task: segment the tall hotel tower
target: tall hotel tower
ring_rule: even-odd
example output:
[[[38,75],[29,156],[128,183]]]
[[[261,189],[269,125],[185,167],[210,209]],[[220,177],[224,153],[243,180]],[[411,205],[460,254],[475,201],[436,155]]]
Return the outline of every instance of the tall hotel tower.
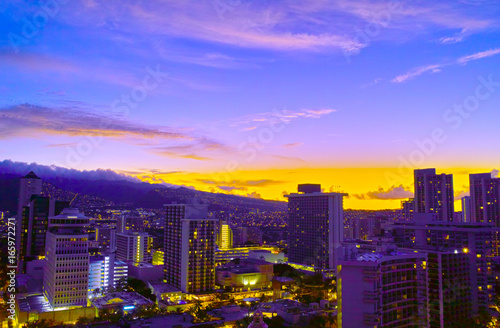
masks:
[[[166,206],[166,222],[164,238],[164,275],[166,283],[180,289],[185,293],[193,293],[211,291],[215,286],[215,245],[216,239],[215,232],[215,228],[218,223],[217,219],[208,219],[208,205],[191,204],[187,205],[183,204],[170,204]]]
[[[28,212],[29,215],[29,209],[24,208],[30,205],[32,195],[41,195],[42,189],[42,180],[33,172],[28,172],[30,173],[20,179],[20,190],[18,202],[17,221],[16,241],[16,245],[22,245],[27,243],[25,241],[23,244],[22,236],[25,236],[27,232],[26,230],[28,229],[26,219],[23,220],[23,212]],[[22,251],[19,253],[23,253]],[[24,254],[20,255],[23,256]]]
[[[302,184],[298,186],[298,193],[294,193],[284,196],[288,198],[288,205],[289,219],[288,223],[289,235],[289,243],[288,256],[289,262],[309,266],[313,266],[315,270],[324,271],[336,270],[336,252],[338,248],[343,240],[343,196],[348,195],[343,193],[321,193],[321,185],[317,184]]]
[[[492,178],[491,173],[486,173],[482,174],[470,174],[470,199],[471,221],[474,222],[481,222],[490,223],[500,227],[500,178]]]
[[[414,213],[437,213],[437,221],[443,221],[452,222],[454,217],[454,204],[453,181],[453,175],[442,174],[438,175],[435,169],[420,169],[414,171],[414,186],[415,190],[414,201],[415,202],[414,209]]]
[[[48,301],[54,309],[66,307],[87,306],[87,291],[89,275],[88,235],[85,228],[89,223],[89,219],[81,214],[77,209],[64,209],[62,214],[49,219],[49,230],[46,237],[44,279],[43,283],[44,293]]]
[[[23,206],[28,206],[31,201],[31,195],[40,195],[42,191],[42,180],[33,172],[31,172],[22,178],[21,177],[20,187],[20,191],[18,203],[18,212],[17,214],[19,218],[22,213]]]

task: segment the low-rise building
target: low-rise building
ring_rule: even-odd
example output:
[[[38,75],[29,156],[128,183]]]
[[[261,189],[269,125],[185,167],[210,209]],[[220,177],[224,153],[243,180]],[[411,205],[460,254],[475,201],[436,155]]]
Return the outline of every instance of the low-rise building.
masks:
[[[270,289],[273,277],[273,264],[262,260],[252,259],[244,259],[246,260],[233,261],[221,266],[216,269],[216,284],[225,288],[230,288],[234,291],[240,291],[258,289]]]
[[[158,301],[162,301],[165,303],[170,304],[174,303],[175,304],[182,300],[182,294],[181,290],[165,283],[154,283],[148,282],[148,286],[156,297]]]
[[[81,316],[92,320],[95,316],[95,307],[85,307],[61,308],[55,311],[43,294],[35,294],[16,299],[16,313],[14,325],[15,328],[22,328],[28,321],[43,320],[52,320],[56,323],[70,324],[74,325]]]
[[[113,292],[115,293],[110,293],[102,297],[94,298],[91,301],[93,305],[100,311],[107,309],[112,309],[116,310],[120,309],[125,312],[134,310],[140,308],[149,307],[154,305],[154,302],[135,292]]]

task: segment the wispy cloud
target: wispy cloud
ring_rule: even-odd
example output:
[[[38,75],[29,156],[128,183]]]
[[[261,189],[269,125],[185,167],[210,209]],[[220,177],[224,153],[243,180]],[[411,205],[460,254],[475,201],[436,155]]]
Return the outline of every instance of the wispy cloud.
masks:
[[[161,57],[168,60],[177,62],[193,64],[208,67],[226,69],[251,68],[258,67],[258,66],[252,63],[246,62],[245,60],[232,57],[224,54],[212,52],[213,53],[207,53],[203,55],[196,55],[172,53],[172,51],[167,51],[162,49],[158,49]]]
[[[237,179],[229,181],[222,183],[219,181],[208,179],[197,179],[197,181],[205,184],[222,186],[229,187],[243,188],[256,187],[267,187],[271,186],[278,185],[285,183],[284,181],[267,179],[255,180],[237,180]]]
[[[288,110],[260,113],[233,120],[232,127],[241,127],[240,130],[245,131],[252,130],[260,126],[275,123],[289,123],[298,119],[309,119],[313,118],[316,119],[337,111],[336,109],[324,108],[320,109],[304,109],[296,111]]]
[[[168,157],[190,159],[202,161],[213,160],[215,155],[228,152],[230,148],[221,143],[205,138],[197,138],[187,143],[179,145],[161,146],[152,147],[150,151],[155,154]]]
[[[500,54],[500,48],[499,48],[489,50],[475,53],[474,54],[461,57],[452,62],[441,64],[435,64],[416,68],[404,74],[396,76],[392,81],[394,83],[401,83],[421,75],[428,72],[432,73],[436,73],[441,72],[441,69],[446,66],[461,64],[465,64],[468,62],[478,60],[484,58],[490,57],[495,55]]]
[[[500,48],[495,48],[497,49],[493,49],[476,53],[471,55],[465,56],[462,57],[457,60],[457,63],[464,64],[470,61],[472,61],[484,58],[493,56],[499,54],[500,54]]]
[[[65,147],[69,146],[71,147],[77,145],[77,143],[61,143],[59,144],[52,144],[45,146],[48,148],[50,148]]]
[[[393,79],[392,82],[397,83],[401,83],[413,78],[414,78],[428,72],[435,73],[440,72],[443,65],[427,65],[429,66],[420,67],[412,70],[404,74],[398,76]]]
[[[458,43],[463,41],[465,37],[463,36],[454,36],[450,37],[443,37],[439,39],[439,42],[443,44],[451,44]]]
[[[135,175],[139,176],[146,175],[150,176],[151,175],[162,175],[181,174],[186,172],[184,171],[165,171],[158,169],[137,169],[135,170],[117,170],[118,173],[129,175]]]
[[[300,146],[304,144],[301,142],[296,142],[294,143],[288,143],[283,146],[286,148],[295,148]]]
[[[113,138],[125,138],[129,137],[148,138],[159,138],[171,140],[176,139],[192,139],[192,137],[186,134],[167,127],[157,127],[145,125],[125,120],[117,119],[110,115],[104,115],[94,111],[90,111],[75,107],[67,108],[52,108],[24,104],[5,108],[0,108],[0,139],[19,136],[34,136],[44,133],[50,135],[83,136],[99,136]]]

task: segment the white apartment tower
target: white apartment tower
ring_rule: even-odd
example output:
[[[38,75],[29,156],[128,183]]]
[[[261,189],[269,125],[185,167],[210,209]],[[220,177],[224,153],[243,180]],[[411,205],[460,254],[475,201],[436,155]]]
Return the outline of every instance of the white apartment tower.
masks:
[[[89,269],[88,236],[84,228],[89,224],[89,219],[75,209],[64,209],[60,215],[49,218],[49,228],[46,238],[44,279],[43,286],[45,295],[48,301],[54,309],[69,307],[87,306],[87,293]]]
[[[148,235],[147,233],[133,232],[127,233],[116,233],[116,258],[121,261],[139,263],[144,262],[147,256]]]
[[[164,264],[165,282],[175,287],[180,289],[185,293],[193,293],[211,291],[215,285],[215,228],[218,223],[218,219],[209,219],[207,212],[208,205],[196,204],[170,204],[166,206],[166,220],[164,240]]]

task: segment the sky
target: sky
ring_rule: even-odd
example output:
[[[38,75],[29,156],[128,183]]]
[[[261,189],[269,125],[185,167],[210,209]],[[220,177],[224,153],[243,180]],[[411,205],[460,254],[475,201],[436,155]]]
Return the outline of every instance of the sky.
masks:
[[[344,203],[346,208],[370,209],[399,208],[401,200],[412,196],[413,168],[436,167],[439,173],[453,173],[456,199],[468,193],[468,173],[495,172],[500,168],[500,152],[495,151],[499,139],[500,97],[500,2],[492,0],[414,1],[337,0],[281,1],[217,0],[112,1],[82,0],[6,1],[0,2],[0,159],[83,170],[108,169],[149,182],[190,186],[202,190],[282,200],[285,193],[295,192],[297,183],[321,183],[324,191],[341,191],[349,194]]]

